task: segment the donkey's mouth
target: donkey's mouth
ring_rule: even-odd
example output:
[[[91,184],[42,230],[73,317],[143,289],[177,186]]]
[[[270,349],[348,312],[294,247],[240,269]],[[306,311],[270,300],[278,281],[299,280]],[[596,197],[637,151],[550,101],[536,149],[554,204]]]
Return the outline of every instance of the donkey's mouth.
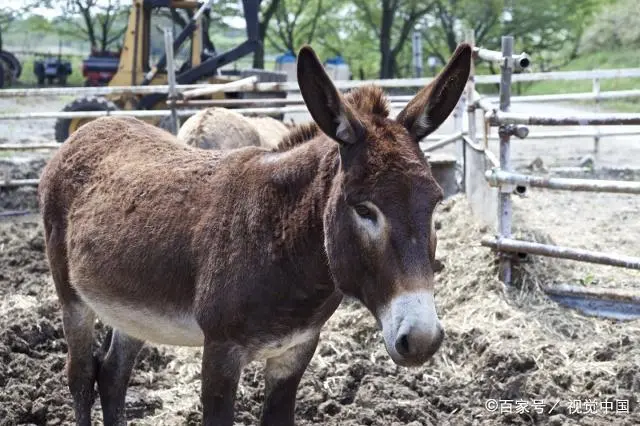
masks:
[[[410,293],[404,293],[394,298],[380,316],[380,322],[387,351],[394,362],[400,366],[413,367],[420,366],[433,357],[440,347],[444,338],[444,331],[436,313],[433,293],[429,291],[419,291]]]

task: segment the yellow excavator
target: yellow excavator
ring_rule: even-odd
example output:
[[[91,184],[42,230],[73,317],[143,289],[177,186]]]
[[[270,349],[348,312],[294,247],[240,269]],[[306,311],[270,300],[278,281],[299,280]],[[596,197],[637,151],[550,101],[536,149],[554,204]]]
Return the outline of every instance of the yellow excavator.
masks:
[[[220,68],[254,52],[260,45],[258,34],[259,23],[258,16],[260,0],[242,0],[245,19],[247,39],[237,46],[224,52],[216,52],[207,32],[203,27],[203,15],[208,13],[213,0],[208,0],[204,3],[191,0],[133,0],[116,72],[107,85],[113,86],[164,85],[168,84],[161,26],[166,24],[166,15],[158,12],[165,11],[190,10],[191,18],[174,40],[175,62],[184,61],[176,64],[176,79],[178,84],[213,83],[223,83],[242,78],[237,75],[222,75],[218,72]],[[91,111],[167,109],[167,94],[159,92],[145,95],[119,94],[100,96],[90,96],[76,99],[64,107],[63,111]],[[61,143],[71,134],[92,118],[65,118],[56,120],[55,129],[56,140]],[[245,70],[242,76],[258,75],[260,81],[286,81],[285,74],[260,70]],[[242,98],[245,94],[241,92],[212,94],[208,99],[221,98]],[[286,97],[286,92],[261,92],[259,97]],[[144,119],[163,128],[165,119],[158,117]]]

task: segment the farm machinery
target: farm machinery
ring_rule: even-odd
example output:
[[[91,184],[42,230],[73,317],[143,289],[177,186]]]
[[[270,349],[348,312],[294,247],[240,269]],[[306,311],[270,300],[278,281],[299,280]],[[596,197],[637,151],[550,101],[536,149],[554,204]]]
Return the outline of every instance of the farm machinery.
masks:
[[[57,57],[48,55],[43,59],[34,61],[34,75],[35,73],[39,85],[45,84],[45,80],[49,85],[53,84],[57,81],[62,86],[66,85],[68,76],[72,74],[72,66],[70,61],[64,60],[63,61],[61,53]]]
[[[17,81],[20,76],[22,72],[22,65],[13,53],[4,50],[0,50],[0,88],[11,85],[13,82]]]
[[[108,84],[118,70],[119,62],[121,51],[117,52],[105,51],[97,51],[93,50],[88,58],[84,59],[82,65],[82,73],[85,78],[85,86],[103,86]]]
[[[203,23],[204,14],[208,13],[212,0],[202,3],[191,0],[133,0],[123,43],[117,63],[117,71],[111,75],[107,86],[148,86],[168,84],[163,35],[160,28],[168,25],[163,19],[170,19],[171,14],[183,10],[189,11],[190,19],[175,38],[173,47],[176,69],[176,84],[225,83],[256,74],[259,81],[286,81],[286,75],[262,70],[244,70],[238,75],[221,75],[220,68],[254,52],[260,45],[258,15],[260,0],[242,0],[245,20],[247,40],[224,52],[217,52]],[[64,107],[63,111],[159,110],[167,108],[167,92],[158,92],[142,95],[127,93],[84,97],[76,99]],[[56,121],[55,130],[56,140],[61,143],[81,126],[94,118],[61,118]],[[269,97],[286,97],[286,92],[276,91],[257,94],[241,92],[216,93],[199,99],[239,98],[260,96]],[[167,128],[169,121],[162,117],[144,118],[152,124]],[[112,70],[114,60],[110,59],[96,69]]]

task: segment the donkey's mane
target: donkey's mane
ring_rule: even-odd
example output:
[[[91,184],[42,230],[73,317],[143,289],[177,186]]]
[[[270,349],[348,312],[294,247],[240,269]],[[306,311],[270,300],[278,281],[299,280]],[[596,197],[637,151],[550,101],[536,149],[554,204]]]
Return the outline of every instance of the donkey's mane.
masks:
[[[367,85],[355,89],[344,95],[344,101],[360,114],[373,115],[384,117],[388,117],[389,113],[389,102],[382,88],[371,85]],[[318,136],[321,132],[315,121],[296,125],[291,128],[290,132],[281,139],[274,151],[281,152],[289,150]]]

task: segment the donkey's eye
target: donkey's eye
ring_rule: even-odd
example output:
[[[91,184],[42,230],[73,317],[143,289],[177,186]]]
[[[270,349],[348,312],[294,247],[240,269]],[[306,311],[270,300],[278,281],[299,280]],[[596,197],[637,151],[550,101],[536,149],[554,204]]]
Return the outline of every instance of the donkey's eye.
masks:
[[[354,208],[357,214],[361,217],[375,222],[376,216],[373,210],[366,205],[364,204],[357,204]]]

